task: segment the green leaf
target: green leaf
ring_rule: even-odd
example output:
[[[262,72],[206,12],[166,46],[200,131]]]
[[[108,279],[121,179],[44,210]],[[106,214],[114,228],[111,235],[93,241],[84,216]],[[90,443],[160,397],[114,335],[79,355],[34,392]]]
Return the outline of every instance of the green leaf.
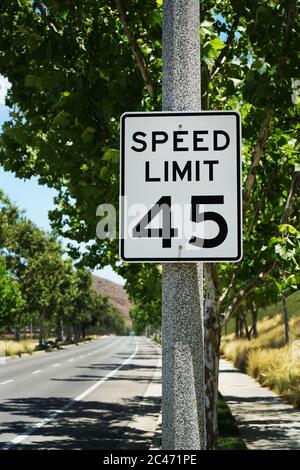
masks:
[[[118,163],[119,161],[119,150],[113,149],[107,149],[104,154],[103,156],[103,160],[108,161],[110,161],[114,163]]]
[[[202,22],[201,23],[201,27],[207,28],[211,28],[213,25],[213,23],[209,21],[205,20]]]
[[[97,68],[96,69],[98,72],[100,77],[104,79],[105,81],[109,81],[110,80],[110,76],[109,73],[108,73],[104,70]]]
[[[82,131],[81,138],[85,144],[90,143],[92,142],[95,131],[95,129],[91,127],[87,127],[83,132]]]
[[[63,111],[62,111],[54,118],[53,122],[58,125],[64,127],[68,126],[70,124],[70,120],[69,117],[70,117],[69,113],[67,113]]]
[[[203,59],[204,61],[207,65],[209,69],[214,66],[214,64],[215,62],[213,58],[208,56],[205,56]]]
[[[80,167],[81,171],[85,173],[86,172],[87,172],[89,168],[88,165],[84,164],[83,163]]]
[[[293,235],[296,235],[298,232],[296,228],[289,224],[280,224],[278,228],[280,233],[287,232]]]
[[[287,259],[287,253],[286,248],[285,246],[280,244],[276,244],[275,247],[275,253],[277,254],[284,259]]]
[[[208,29],[202,26],[201,27],[201,32],[205,34],[206,35],[211,36],[212,34],[212,32]]]
[[[220,50],[224,48],[225,47],[225,43],[218,37],[217,37],[209,41],[209,46],[210,45],[212,49],[216,50]]]
[[[243,80],[235,78],[233,78],[229,77],[228,79],[232,81],[234,85],[235,88],[238,88],[243,82]]]

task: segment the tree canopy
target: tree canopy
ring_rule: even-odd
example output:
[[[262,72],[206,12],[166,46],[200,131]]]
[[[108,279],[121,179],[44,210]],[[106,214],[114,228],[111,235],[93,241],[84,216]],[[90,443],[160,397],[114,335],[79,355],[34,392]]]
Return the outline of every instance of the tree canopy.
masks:
[[[75,241],[87,243],[86,253],[82,254],[74,246],[70,246],[70,254],[90,266],[112,264],[127,280],[127,290],[141,308],[136,310],[140,318],[158,324],[160,308],[160,267],[156,266],[118,264],[118,241],[95,240],[96,208],[101,203],[118,204],[119,117],[126,110],[159,110],[161,106],[161,27],[162,21],[161,0],[129,0],[104,3],[98,0],[84,0],[79,4],[70,0],[20,1],[13,0],[1,6],[0,71],[12,84],[6,102],[11,108],[10,120],[5,124],[0,142],[0,159],[5,169],[14,171],[18,177],[37,176],[42,183],[58,189],[57,205],[51,216],[53,226],[62,234]],[[236,265],[209,265],[206,271],[218,293],[218,301],[229,316],[240,304],[271,273],[279,283],[282,270],[293,271],[292,283],[298,283],[299,223],[299,200],[297,193],[300,183],[299,170],[295,171],[295,166],[299,161],[299,125],[297,119],[299,107],[299,58],[296,52],[299,39],[299,21],[295,0],[213,0],[202,0],[201,5],[202,108],[207,109],[236,109],[241,111],[243,120],[243,161],[244,259]]]

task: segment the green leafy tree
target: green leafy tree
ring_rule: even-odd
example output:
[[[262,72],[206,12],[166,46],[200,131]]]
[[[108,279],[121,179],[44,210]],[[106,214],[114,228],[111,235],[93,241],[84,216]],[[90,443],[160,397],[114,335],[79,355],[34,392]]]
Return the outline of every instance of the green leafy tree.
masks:
[[[55,313],[55,308],[57,304],[57,300],[61,293],[61,286],[64,281],[63,262],[60,253],[56,251],[47,250],[31,259],[27,267],[22,273],[20,280],[22,285],[22,291],[26,302],[27,308],[30,312],[34,312],[39,317],[40,327],[39,345],[42,347],[45,340],[45,335],[44,324],[46,320],[50,321],[53,317]]]
[[[8,328],[17,327],[20,323],[20,315],[22,312],[24,305],[24,303],[18,283],[6,272],[5,260],[0,256],[0,329],[4,329]]]

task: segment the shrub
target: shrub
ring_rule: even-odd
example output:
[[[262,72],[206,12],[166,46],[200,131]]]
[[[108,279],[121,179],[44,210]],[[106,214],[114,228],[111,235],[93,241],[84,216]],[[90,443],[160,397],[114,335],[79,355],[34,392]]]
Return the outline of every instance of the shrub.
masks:
[[[0,349],[3,351],[3,355],[7,356],[11,356],[16,355],[21,356],[21,354],[27,353],[31,354],[36,348],[37,342],[34,340],[23,340],[18,342],[16,341],[10,340],[8,341],[3,341],[2,340]]]

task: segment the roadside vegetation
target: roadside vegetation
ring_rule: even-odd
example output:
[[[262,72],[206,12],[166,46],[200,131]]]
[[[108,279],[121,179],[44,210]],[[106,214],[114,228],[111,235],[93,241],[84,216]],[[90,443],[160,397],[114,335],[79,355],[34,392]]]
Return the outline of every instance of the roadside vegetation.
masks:
[[[219,393],[218,408],[218,444],[217,446],[218,450],[246,450],[247,448],[245,444],[240,435],[239,429],[233,416],[226,402]]]
[[[20,356],[23,354],[27,353],[32,354],[36,349],[38,345],[38,341],[36,340],[30,340],[26,339],[28,340],[13,341],[15,340],[0,340],[0,355],[3,356],[13,356],[15,355]]]
[[[54,234],[46,233],[39,229],[0,191],[0,335],[2,355],[19,355],[23,353],[30,353],[37,347],[41,349],[56,347],[60,344],[81,341],[90,334],[102,334],[106,333],[127,334],[122,316],[107,298],[95,292],[92,286],[92,276],[89,270],[75,265],[65,254],[61,245]]]
[[[262,319],[257,322],[257,337],[249,339],[245,335],[240,338],[236,338],[236,334],[232,333],[224,337],[221,344],[221,353],[228,359],[238,368],[258,380],[260,384],[268,387],[284,398],[295,407],[300,407],[300,290],[287,297],[287,302],[289,317],[288,326],[289,324],[289,341],[286,343],[285,327],[281,311],[282,307],[280,302],[259,311],[259,315]]]

